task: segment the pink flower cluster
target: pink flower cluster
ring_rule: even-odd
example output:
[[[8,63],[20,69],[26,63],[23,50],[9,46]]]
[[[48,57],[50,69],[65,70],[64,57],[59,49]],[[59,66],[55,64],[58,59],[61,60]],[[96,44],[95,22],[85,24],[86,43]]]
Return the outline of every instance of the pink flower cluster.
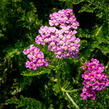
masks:
[[[83,75],[82,73],[82,78],[84,78],[83,84],[84,86],[82,90],[82,91],[81,95],[82,99],[92,98],[90,99],[94,100],[96,99],[96,95],[97,91],[102,91],[105,87],[109,85],[109,82],[108,75],[104,74],[106,73],[102,73],[104,70],[104,68],[102,64],[99,64],[99,61],[96,59],[92,58],[91,61],[92,62],[87,62],[83,63],[83,70],[85,71]]]
[[[50,18],[49,22],[50,26],[51,26],[53,27],[42,26],[39,30],[39,34],[40,35],[36,36],[35,41],[37,44],[41,44],[43,45],[47,44],[48,45],[48,49],[49,51],[53,51],[55,54],[56,58],[65,58],[72,57],[74,58],[79,52],[80,43],[80,39],[75,37],[75,35],[77,32],[76,30],[79,25],[79,24],[76,20],[75,16],[73,14],[71,9],[68,9],[64,10],[64,9],[57,12],[52,13],[54,14],[50,14]],[[61,27],[57,29],[56,26],[57,26]]]
[[[51,14],[50,13],[50,18],[49,22],[50,26],[59,26],[60,28],[64,28],[68,27],[70,29],[77,29],[79,25],[79,24],[76,20],[75,15],[74,17],[73,13],[71,9],[64,9],[60,10],[57,12],[55,12]]]
[[[30,45],[30,48],[28,49],[24,49],[23,53],[26,55],[27,55],[27,56],[30,61],[27,61],[26,64],[26,68],[32,69],[35,70],[39,67],[42,66],[48,66],[47,60],[43,58],[45,57],[44,56],[43,52],[39,52],[39,47],[35,47],[34,45]]]

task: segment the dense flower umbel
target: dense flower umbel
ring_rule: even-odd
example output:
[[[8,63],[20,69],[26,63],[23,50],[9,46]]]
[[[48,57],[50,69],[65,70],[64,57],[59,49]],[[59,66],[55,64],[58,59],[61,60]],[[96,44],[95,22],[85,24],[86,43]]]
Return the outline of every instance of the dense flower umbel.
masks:
[[[83,70],[85,71],[83,75],[82,73],[82,78],[84,78],[83,85],[84,85],[81,95],[82,99],[92,98],[90,99],[95,100],[97,91],[102,91],[108,84],[109,86],[109,82],[108,75],[104,74],[106,73],[102,73],[104,70],[104,68],[102,64],[99,64],[99,61],[97,59],[93,59],[92,57],[91,62],[87,62],[83,63]]]
[[[52,27],[42,26],[39,30],[40,35],[39,35],[35,38],[35,42],[38,44],[42,44],[43,45],[47,44],[48,45],[48,49],[49,51],[53,51],[55,54],[56,58],[62,58],[75,57],[79,52],[80,43],[80,39],[75,37],[76,32],[77,34],[76,30],[70,31],[68,31],[61,29],[60,30],[55,28],[56,27]]]
[[[53,27],[42,26],[39,30],[39,34],[40,35],[36,36],[35,41],[37,44],[41,44],[43,45],[47,44],[48,45],[48,49],[49,51],[53,51],[55,54],[56,58],[63,58],[74,57],[72,58],[76,57],[79,52],[80,43],[80,39],[75,37],[75,35],[77,32],[76,30],[79,25],[79,24],[76,20],[75,16],[73,14],[71,9],[68,9],[64,10],[64,9],[57,12],[52,13],[54,14],[50,14],[50,18],[49,22],[50,26],[51,26]],[[57,26],[61,28],[56,28]]]
[[[77,29],[79,25],[79,24],[76,20],[75,15],[74,17],[73,13],[71,9],[64,9],[60,10],[57,12],[55,12],[51,14],[50,13],[50,18],[49,22],[50,26],[59,26],[60,28],[67,29],[67,28],[72,29]]]
[[[24,49],[23,53],[26,55],[27,55],[27,56],[29,60],[29,61],[26,62],[26,68],[32,69],[35,70],[39,67],[42,66],[48,66],[47,60],[43,58],[45,57],[44,56],[43,52],[39,52],[39,47],[35,47],[34,45],[30,45],[30,48],[28,49]]]

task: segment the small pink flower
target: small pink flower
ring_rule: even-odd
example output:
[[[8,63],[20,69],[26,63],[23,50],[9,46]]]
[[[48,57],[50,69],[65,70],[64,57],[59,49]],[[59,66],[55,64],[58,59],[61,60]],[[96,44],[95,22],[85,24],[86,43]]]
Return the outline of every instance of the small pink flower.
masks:
[[[82,78],[87,79],[89,79],[89,74],[86,70],[86,72],[83,73],[85,74],[82,74]]]
[[[98,91],[99,89],[99,82],[97,81],[92,84],[92,89]]]
[[[98,72],[103,72],[104,70],[104,68],[102,64],[99,64],[98,67]]]
[[[84,80],[82,84],[86,87],[88,88],[92,85],[90,80]]]
[[[87,93],[86,92],[82,92],[80,96],[81,96],[83,100],[87,99],[88,97],[87,98]]]
[[[44,56],[43,52],[38,52],[40,53],[37,53],[36,57],[38,58],[42,58],[43,60]]]
[[[27,55],[30,51],[28,49],[24,49],[23,51],[24,55]]]

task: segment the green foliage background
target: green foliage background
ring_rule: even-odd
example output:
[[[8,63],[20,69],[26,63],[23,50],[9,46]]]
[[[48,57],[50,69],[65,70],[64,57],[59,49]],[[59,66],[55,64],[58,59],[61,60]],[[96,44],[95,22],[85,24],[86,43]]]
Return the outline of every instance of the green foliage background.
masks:
[[[109,5],[108,7],[109,1],[107,0],[0,0],[0,109],[109,109],[109,86],[104,91],[96,93],[98,97],[95,101],[89,100],[82,100],[80,96],[81,91],[83,86],[82,85],[82,80],[81,75],[83,72],[81,68],[81,62],[88,61],[92,58],[97,58],[105,67],[105,73],[109,75]],[[49,15],[51,13],[57,11],[61,9],[65,9],[69,8],[73,10],[78,22],[80,23],[80,28],[79,26],[77,37],[81,38],[81,45],[80,50],[79,59],[59,59],[61,60],[56,59],[53,53],[48,51],[46,46],[40,46],[41,50],[45,53],[45,57],[51,61],[48,67],[44,68],[40,68],[35,71],[29,70],[25,68],[25,62],[27,59],[22,52],[24,48],[28,48],[30,44],[38,45],[34,41],[35,38],[41,25],[48,25]]]

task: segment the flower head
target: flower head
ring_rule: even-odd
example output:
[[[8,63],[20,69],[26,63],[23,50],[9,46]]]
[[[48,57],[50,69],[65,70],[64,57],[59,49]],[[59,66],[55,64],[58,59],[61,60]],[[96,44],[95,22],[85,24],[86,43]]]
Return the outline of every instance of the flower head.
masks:
[[[39,47],[35,47],[34,45],[30,45],[30,48],[28,49],[24,49],[23,53],[26,55],[27,55],[27,56],[29,60],[29,61],[26,62],[26,68],[32,69],[35,70],[39,67],[42,66],[48,66],[47,60],[43,58],[45,57],[44,56],[43,52],[39,52]]]
[[[82,77],[84,80],[82,84],[84,85],[81,95],[82,99],[92,98],[90,99],[95,100],[97,91],[102,91],[105,87],[109,85],[109,82],[108,75],[104,74],[106,73],[102,73],[104,70],[104,66],[102,64],[101,65],[97,59],[92,58],[91,61],[92,62],[88,62],[82,63],[83,67],[82,67],[85,72],[84,73],[83,75],[82,73]]]

